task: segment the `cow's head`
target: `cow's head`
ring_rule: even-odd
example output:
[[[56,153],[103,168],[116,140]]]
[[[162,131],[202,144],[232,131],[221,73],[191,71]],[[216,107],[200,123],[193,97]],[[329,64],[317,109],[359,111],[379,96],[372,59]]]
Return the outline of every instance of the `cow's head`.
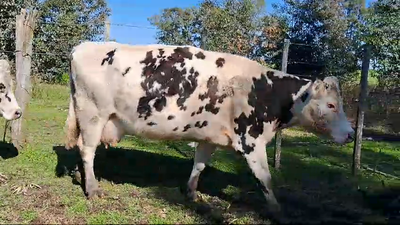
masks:
[[[342,144],[351,142],[354,138],[354,131],[349,122],[343,109],[343,105],[339,85],[339,80],[335,77],[327,77],[323,80],[315,80],[303,96],[296,100],[294,106],[294,112],[300,124],[308,130],[321,135],[328,135],[332,137],[335,142]]]
[[[12,81],[10,73],[10,67],[8,61],[4,60],[0,60],[0,115],[6,119],[7,120],[13,120],[17,119],[21,117],[22,113],[21,109],[17,102],[12,89],[13,88]]]

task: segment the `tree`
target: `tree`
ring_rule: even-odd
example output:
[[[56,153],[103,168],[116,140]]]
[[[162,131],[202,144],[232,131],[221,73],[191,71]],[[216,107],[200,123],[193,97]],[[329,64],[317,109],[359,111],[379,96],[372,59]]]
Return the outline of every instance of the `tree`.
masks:
[[[62,74],[68,72],[68,55],[74,45],[76,45],[83,40],[101,40],[105,22],[110,13],[105,0],[46,0],[40,6],[40,16],[35,34],[34,45],[35,52],[46,53],[49,54],[36,54],[34,58],[35,66],[37,69],[36,73],[40,74],[43,80],[53,82],[62,76]]]
[[[337,0],[323,0],[319,1],[311,0],[284,0],[283,5],[274,5],[276,17],[281,17],[281,20],[287,21],[289,29],[287,34],[291,41],[295,43],[301,43],[304,45],[292,45],[290,49],[289,59],[288,72],[293,73],[306,73],[332,75],[341,77],[354,71],[357,69],[357,57],[355,57],[355,51],[357,48],[351,35],[351,20],[358,11],[354,9],[360,5],[355,1]]]
[[[396,0],[381,0],[373,3],[370,8],[365,14],[365,21],[360,28],[360,38],[363,42],[374,46],[372,55],[373,59],[373,66],[377,73],[380,85],[386,89],[400,86],[400,66],[399,62],[400,56],[400,29],[399,31],[400,23],[400,2]]]
[[[15,60],[15,56],[13,52],[15,51],[15,24],[16,16],[20,11],[22,7],[27,8],[32,8],[36,6],[38,1],[34,0],[27,1],[20,0],[9,0],[5,1],[0,1],[0,58],[5,58],[12,62]]]
[[[284,18],[273,15],[265,15],[261,20],[261,27],[260,29],[261,33],[256,38],[256,44],[257,48],[255,49],[254,58],[260,62],[273,68],[280,70],[281,66],[284,39],[287,38],[288,28],[288,23]]]
[[[256,37],[260,35],[260,28],[264,4],[264,0],[224,0],[220,1],[216,0],[205,0],[195,7],[183,9],[175,8],[164,9],[160,15],[156,15],[149,18],[150,23],[159,29],[156,38],[159,43],[201,46],[206,46],[207,50],[228,52],[254,58],[256,50],[258,47]]]
[[[194,27],[195,19],[197,15],[197,11],[195,7],[191,8],[183,9],[174,7],[176,8],[171,8],[163,9],[161,15],[155,15],[148,20],[153,24],[151,25],[158,26],[159,30],[156,37],[159,43],[169,44],[184,45],[194,45],[195,41],[194,32],[195,34]]]
[[[10,0],[12,1],[0,1],[0,50],[2,50],[0,53],[0,57],[3,58],[9,59],[13,57],[11,53],[5,52],[3,51],[14,51],[15,47],[15,43],[10,40],[15,40],[14,36],[15,36],[13,29],[15,29],[15,17],[17,13],[17,6],[15,2],[15,0]]]

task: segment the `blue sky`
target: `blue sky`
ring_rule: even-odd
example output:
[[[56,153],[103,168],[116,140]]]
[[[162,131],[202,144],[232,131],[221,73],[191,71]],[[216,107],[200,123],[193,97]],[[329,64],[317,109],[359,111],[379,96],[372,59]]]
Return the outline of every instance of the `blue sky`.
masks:
[[[111,24],[110,31],[110,38],[122,43],[135,44],[152,44],[156,43],[155,36],[157,29],[149,29],[151,26],[147,19],[152,16],[160,13],[162,9],[166,8],[177,7],[183,8],[198,5],[201,0],[107,0],[108,6],[112,9],[110,20]],[[267,12],[271,12],[273,3],[280,3],[282,0],[266,0],[266,6]],[[139,28],[122,26],[112,25],[114,24],[129,24],[148,28]],[[367,0],[368,3],[374,0]]]

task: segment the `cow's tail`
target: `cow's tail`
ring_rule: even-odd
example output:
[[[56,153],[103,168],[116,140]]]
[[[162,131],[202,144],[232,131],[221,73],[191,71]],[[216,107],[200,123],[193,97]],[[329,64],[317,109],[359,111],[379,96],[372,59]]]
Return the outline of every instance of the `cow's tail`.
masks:
[[[76,91],[74,71],[72,67],[72,59],[73,61],[72,54],[74,52],[71,52],[69,59],[70,66],[69,70],[70,82],[69,80],[70,88],[70,98],[68,116],[66,122],[66,139],[65,148],[68,149],[74,148],[78,144],[78,140],[80,136],[80,130],[78,122],[77,117],[76,118],[75,100],[74,96]]]

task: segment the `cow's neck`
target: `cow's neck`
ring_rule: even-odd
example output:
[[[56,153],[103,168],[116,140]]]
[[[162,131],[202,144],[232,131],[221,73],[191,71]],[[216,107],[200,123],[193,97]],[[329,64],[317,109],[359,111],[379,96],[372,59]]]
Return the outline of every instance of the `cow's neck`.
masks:
[[[283,129],[299,125],[300,123],[301,118],[302,120],[306,116],[305,114],[311,106],[310,101],[312,97],[313,94],[312,89],[312,82],[307,89],[296,99],[291,109],[291,112],[293,116],[289,122],[285,124],[281,124],[278,129]]]

